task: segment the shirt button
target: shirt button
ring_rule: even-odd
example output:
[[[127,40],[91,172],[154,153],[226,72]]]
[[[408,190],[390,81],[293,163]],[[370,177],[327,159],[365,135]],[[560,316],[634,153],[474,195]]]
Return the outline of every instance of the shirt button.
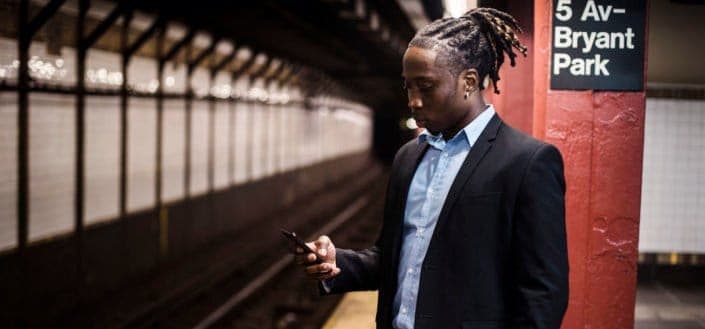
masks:
[[[401,313],[406,313],[407,311],[405,307],[402,307],[401,309]]]
[[[413,268],[408,268],[407,272],[409,273],[413,273]]]

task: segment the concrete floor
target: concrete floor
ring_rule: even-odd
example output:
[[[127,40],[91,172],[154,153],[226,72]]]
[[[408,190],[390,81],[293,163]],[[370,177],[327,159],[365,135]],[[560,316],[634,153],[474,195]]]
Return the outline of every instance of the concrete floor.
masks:
[[[639,284],[637,291],[637,304],[635,310],[635,329],[705,329],[705,286],[685,286],[668,285],[656,282],[647,284]],[[376,308],[376,292],[364,292],[347,294],[322,329],[374,328],[374,316]]]
[[[639,284],[637,291],[637,303],[635,311],[635,329],[705,329],[705,286],[669,285],[655,282],[647,284]]]
[[[347,293],[336,308],[334,312],[321,329],[354,329],[375,328],[375,318],[377,299],[377,291],[370,292],[361,292]]]

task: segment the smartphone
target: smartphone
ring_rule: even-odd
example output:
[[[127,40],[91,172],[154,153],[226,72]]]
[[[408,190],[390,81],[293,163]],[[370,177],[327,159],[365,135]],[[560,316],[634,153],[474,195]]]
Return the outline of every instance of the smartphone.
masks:
[[[281,229],[281,233],[289,240],[293,242],[296,246],[302,248],[304,251],[304,253],[312,253],[316,256],[316,260],[313,262],[317,264],[323,263],[322,262],[317,253],[315,253],[312,249],[307,246],[305,242],[298,237],[295,232],[290,232],[284,229]]]

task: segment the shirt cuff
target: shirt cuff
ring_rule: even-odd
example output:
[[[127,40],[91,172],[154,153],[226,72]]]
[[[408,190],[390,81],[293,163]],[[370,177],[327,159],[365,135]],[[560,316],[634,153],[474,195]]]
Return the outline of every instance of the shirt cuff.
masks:
[[[319,286],[322,293],[326,294],[330,294],[332,290],[331,285],[333,279],[332,278],[330,279],[320,280],[319,282]]]

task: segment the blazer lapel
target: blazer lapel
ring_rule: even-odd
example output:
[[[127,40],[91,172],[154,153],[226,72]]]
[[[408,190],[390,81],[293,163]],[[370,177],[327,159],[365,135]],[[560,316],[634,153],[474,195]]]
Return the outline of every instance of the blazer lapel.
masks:
[[[464,186],[486,154],[490,150],[500,128],[503,123],[496,113],[488,124],[471,149],[461,167],[448,193],[441,212],[438,218],[438,221],[432,237],[432,245],[435,236],[439,230],[453,205],[457,200]]]

